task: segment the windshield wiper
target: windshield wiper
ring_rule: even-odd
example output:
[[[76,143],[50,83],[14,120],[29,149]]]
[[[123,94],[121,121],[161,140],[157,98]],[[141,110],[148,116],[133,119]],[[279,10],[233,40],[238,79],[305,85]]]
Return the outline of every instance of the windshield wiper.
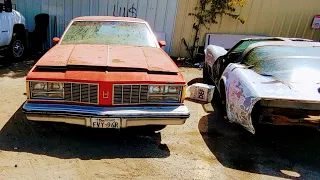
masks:
[[[274,76],[269,74],[259,73],[258,73],[259,75],[267,77],[271,77],[275,80],[267,82],[260,82],[263,84],[268,84],[277,83],[281,83],[287,86],[291,89],[294,90],[292,84],[291,86],[290,82],[287,82],[283,80],[279,79]]]
[[[259,75],[267,77],[275,77],[273,75],[262,73],[258,73]]]

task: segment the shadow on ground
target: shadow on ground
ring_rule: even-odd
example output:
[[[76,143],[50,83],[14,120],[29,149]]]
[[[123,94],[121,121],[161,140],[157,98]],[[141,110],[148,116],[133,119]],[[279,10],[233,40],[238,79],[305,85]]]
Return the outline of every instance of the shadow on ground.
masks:
[[[206,144],[217,159],[223,166],[234,169],[249,172],[279,177],[290,178],[313,179],[320,179],[320,134],[314,129],[298,127],[264,127],[263,135],[255,136],[251,134],[238,125],[229,123],[222,115],[219,100],[215,99],[212,104],[214,111],[200,119],[198,127]]]
[[[36,57],[32,58],[30,57],[32,60],[27,59],[23,61],[16,62],[4,57],[1,57],[0,55],[0,79],[1,77],[18,78],[25,77],[29,71],[33,66],[36,62],[37,61],[32,59],[37,59],[40,57]]]
[[[0,150],[11,151],[24,152],[55,157],[64,159],[77,158],[86,160],[91,159],[98,160],[102,159],[125,158],[164,158],[169,156],[170,152],[168,148],[165,144],[161,144],[161,134],[153,132],[145,133],[139,132],[138,129],[125,130],[123,131],[113,130],[93,129],[80,126],[64,124],[65,123],[49,123],[28,121],[20,108],[10,119],[0,132]]]

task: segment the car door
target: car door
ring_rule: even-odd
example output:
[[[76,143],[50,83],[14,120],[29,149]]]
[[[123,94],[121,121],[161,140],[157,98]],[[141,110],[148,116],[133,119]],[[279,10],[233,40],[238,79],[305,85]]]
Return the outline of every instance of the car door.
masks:
[[[212,73],[212,77],[214,78],[212,78],[215,84],[217,84],[219,82],[222,72],[221,74],[223,64],[225,60],[225,57],[227,56],[220,56],[214,63],[212,69],[213,69]]]

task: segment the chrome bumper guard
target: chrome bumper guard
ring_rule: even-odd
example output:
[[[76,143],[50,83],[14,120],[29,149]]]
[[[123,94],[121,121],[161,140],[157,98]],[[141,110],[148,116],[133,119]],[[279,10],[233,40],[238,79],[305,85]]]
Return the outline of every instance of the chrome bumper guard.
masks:
[[[48,104],[32,103],[26,102],[23,106],[23,111],[26,115],[28,120],[41,121],[63,122],[71,124],[76,124],[88,126],[91,126],[90,118],[121,118],[122,123],[121,124],[121,128],[132,126],[155,125],[177,125],[184,124],[186,119],[189,118],[190,114],[187,107],[185,105],[169,106],[144,106],[122,107],[107,107],[87,106],[77,105],[55,104]]]

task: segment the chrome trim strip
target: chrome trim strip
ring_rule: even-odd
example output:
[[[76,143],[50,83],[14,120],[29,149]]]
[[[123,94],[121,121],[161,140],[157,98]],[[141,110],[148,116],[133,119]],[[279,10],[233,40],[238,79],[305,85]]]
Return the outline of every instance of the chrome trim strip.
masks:
[[[32,115],[33,114],[41,115],[46,116],[50,115],[54,116],[57,115],[61,115],[81,117],[107,117],[128,118],[188,118],[190,115],[188,108],[184,105],[166,106],[145,106],[123,107],[107,107],[85,106],[76,105],[56,104],[44,104],[32,103],[26,102],[23,106],[24,113]]]
[[[122,86],[122,95],[121,98],[122,96],[121,104],[123,104],[123,90],[124,86],[122,84],[121,88]],[[113,96],[113,98],[114,98],[114,97]]]
[[[132,101],[132,84],[130,87],[130,105]]]
[[[65,86],[65,83],[63,83],[63,98],[65,101],[65,88],[64,90]]]
[[[88,91],[89,95],[88,93],[88,98],[89,104],[91,102],[91,98],[90,93],[91,95],[90,88],[91,90],[90,86],[92,86],[88,84]]]
[[[79,91],[80,97],[79,101],[82,102],[82,97],[81,99],[82,95],[82,84],[79,84],[80,90],[79,88],[80,93]],[[89,100],[89,102],[90,102],[90,101]]]
[[[70,93],[71,91],[71,102],[73,102],[73,83],[70,83],[71,89]]]
[[[138,103],[140,104],[141,100],[141,89],[142,85],[140,85],[139,90],[139,99]]]

